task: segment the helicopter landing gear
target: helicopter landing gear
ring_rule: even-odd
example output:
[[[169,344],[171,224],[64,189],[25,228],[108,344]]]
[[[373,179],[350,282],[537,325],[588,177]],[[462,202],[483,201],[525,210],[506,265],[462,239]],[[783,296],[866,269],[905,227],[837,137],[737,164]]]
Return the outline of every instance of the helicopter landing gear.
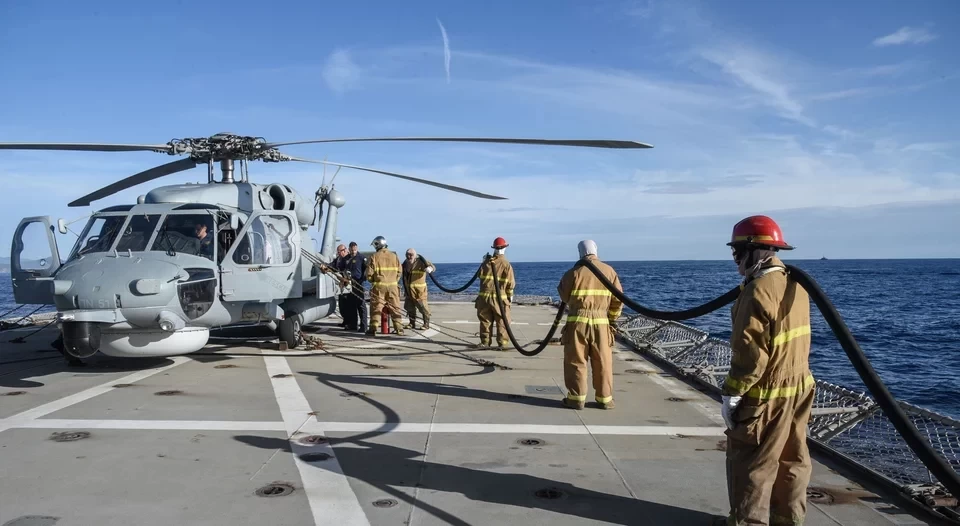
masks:
[[[300,321],[295,317],[285,318],[278,323],[278,331],[279,339],[287,344],[288,348],[291,349],[295,348],[303,342],[303,334],[302,334]]]

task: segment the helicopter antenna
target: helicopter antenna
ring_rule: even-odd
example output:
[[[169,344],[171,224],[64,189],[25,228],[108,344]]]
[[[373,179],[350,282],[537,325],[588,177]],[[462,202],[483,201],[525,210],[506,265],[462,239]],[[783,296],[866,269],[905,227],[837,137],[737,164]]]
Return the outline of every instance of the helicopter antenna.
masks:
[[[334,175],[331,180],[331,188],[334,180],[342,167],[340,166],[339,165]]]

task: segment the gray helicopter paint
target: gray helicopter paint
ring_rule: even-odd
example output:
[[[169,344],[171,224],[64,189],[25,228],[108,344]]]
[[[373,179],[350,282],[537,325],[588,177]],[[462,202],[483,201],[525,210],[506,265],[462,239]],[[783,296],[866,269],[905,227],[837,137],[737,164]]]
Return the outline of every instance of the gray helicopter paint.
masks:
[[[320,254],[328,264],[332,259],[333,261],[336,241],[336,234],[339,208],[345,206],[345,199],[342,194],[334,189],[331,189],[325,199],[328,204],[326,223],[323,234]]]
[[[211,184],[188,184],[164,186],[152,190],[145,195],[143,200],[145,204],[198,203],[210,203],[224,208],[248,213],[257,210],[293,210],[302,229],[314,224],[315,218],[313,204],[290,187],[278,184],[262,185],[243,182],[237,182],[230,184],[217,183]]]
[[[327,317],[335,312],[340,285],[332,275],[320,273],[306,258],[300,257],[290,266],[275,269],[274,275],[234,263],[229,251],[219,265],[206,258],[182,252],[149,251],[123,252],[110,251],[86,254],[62,264],[46,280],[51,303],[58,307],[60,322],[87,322],[99,324],[103,335],[100,350],[106,354],[119,355],[167,356],[192,352],[197,341],[186,346],[185,333],[238,323],[295,320],[302,325]],[[294,233],[303,247],[313,248],[308,226],[325,220],[319,259],[327,264],[334,259],[339,208],[346,202],[338,191],[324,189],[319,217],[314,215],[314,205],[285,185],[260,185],[238,182],[233,184],[173,185],[153,189],[127,210],[105,209],[92,216],[191,215],[224,211],[237,214],[246,227],[254,213],[277,213],[290,216],[300,231]],[[190,320],[181,306],[177,285],[187,280],[188,270],[207,269],[217,281],[216,297],[204,313]],[[256,301],[230,301],[222,286],[224,274],[238,276],[247,285],[252,284],[248,293]],[[210,208],[177,209],[173,204],[209,204]],[[164,220],[161,216],[146,246],[152,246]],[[173,323],[174,331],[166,332],[160,328],[161,319]],[[44,225],[49,231],[49,222],[45,217]]]

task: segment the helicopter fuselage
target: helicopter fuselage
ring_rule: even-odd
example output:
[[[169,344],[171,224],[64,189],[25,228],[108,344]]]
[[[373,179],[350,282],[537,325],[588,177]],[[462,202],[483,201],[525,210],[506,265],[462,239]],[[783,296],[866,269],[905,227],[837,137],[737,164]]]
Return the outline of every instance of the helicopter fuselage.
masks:
[[[111,356],[168,356],[195,352],[207,343],[211,328],[240,323],[279,322],[281,337],[296,337],[302,325],[333,314],[340,285],[332,276],[318,272],[314,264],[301,255],[301,249],[312,250],[312,241],[306,229],[317,221],[313,204],[285,185],[259,185],[243,182],[158,187],[139,199],[137,205],[117,205],[92,214],[66,261],[60,264],[48,218],[25,218],[15,233],[11,260],[15,295],[20,303],[49,303],[56,306],[65,349],[71,356],[84,357],[99,351]],[[344,201],[334,189],[320,196],[329,204],[324,236],[324,251],[311,258],[329,263],[336,229],[336,211]],[[49,258],[30,259],[23,234],[37,223],[46,228],[52,249]]]

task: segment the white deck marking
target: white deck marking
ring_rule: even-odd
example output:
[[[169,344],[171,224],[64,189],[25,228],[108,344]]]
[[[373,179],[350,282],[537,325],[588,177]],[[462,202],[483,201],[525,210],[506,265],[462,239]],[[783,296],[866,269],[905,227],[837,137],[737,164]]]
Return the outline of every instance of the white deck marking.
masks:
[[[366,350],[390,347],[401,347],[409,345],[415,342],[420,343],[424,340],[435,335],[440,334],[437,330],[431,328],[420,333],[416,332],[412,332],[408,337],[401,339],[350,346],[344,346],[332,347],[326,350],[329,352],[351,350]],[[318,354],[326,354],[322,352]]]
[[[593,434],[600,435],[667,436],[677,435],[698,436],[721,436],[726,428],[718,426],[712,427],[644,426],[574,425],[503,424],[475,423],[406,423],[338,422],[308,422],[301,430],[312,434],[334,432],[354,432],[363,433],[372,432],[395,433],[446,433],[469,434],[536,434],[581,435]]]
[[[449,324],[470,324],[475,323],[479,324],[479,320],[455,320],[451,321],[443,321],[440,323]]]
[[[334,524],[345,526],[370,524],[338,461],[332,447],[328,443],[313,445],[304,445],[292,438],[294,434],[316,421],[315,417],[308,414],[312,411],[295,377],[274,378],[275,375],[293,375],[285,357],[265,356],[264,360],[288,437],[290,441],[291,448],[311,510],[315,524]],[[325,453],[331,457],[323,463],[323,467],[314,466],[300,458],[305,453]],[[311,430],[311,434],[321,434]]]
[[[143,370],[80,392],[42,405],[37,407],[0,420],[0,432],[13,427],[19,427],[24,424],[65,408],[114,390],[113,384],[132,384],[154,375],[169,370],[190,360],[185,357],[179,356],[171,358],[174,363],[162,367]]]
[[[285,431],[285,426],[283,422],[252,421],[201,421],[167,420],[98,420],[76,419],[35,419],[15,427],[39,429],[115,429],[138,430],[197,430],[220,431]]]
[[[330,432],[436,433],[475,434],[610,435],[645,436],[718,436],[723,435],[724,427],[631,426],[585,425],[490,424],[484,423],[396,423],[361,422],[318,422],[312,417],[308,417],[301,427],[283,422],[259,421],[203,421],[181,420],[108,420],[86,419],[38,419],[25,421],[8,426],[13,428],[48,429],[100,429],[133,430],[287,431],[292,427],[297,431],[308,434],[322,434]],[[319,447],[298,445],[305,452],[320,452]],[[278,379],[290,383],[296,381],[290,378]],[[294,422],[300,416],[292,417]],[[332,451],[322,450],[330,455]]]
[[[674,377],[662,377],[659,373],[664,372],[645,362],[630,363],[631,368],[643,370],[652,373],[645,376],[672,394],[681,398],[687,398],[695,395],[699,398],[705,396],[689,385]],[[719,405],[710,400],[698,400],[687,402],[713,422],[719,424],[724,424]],[[631,357],[643,356],[637,352],[630,350],[624,352],[614,352],[618,358],[625,359],[624,355]]]

